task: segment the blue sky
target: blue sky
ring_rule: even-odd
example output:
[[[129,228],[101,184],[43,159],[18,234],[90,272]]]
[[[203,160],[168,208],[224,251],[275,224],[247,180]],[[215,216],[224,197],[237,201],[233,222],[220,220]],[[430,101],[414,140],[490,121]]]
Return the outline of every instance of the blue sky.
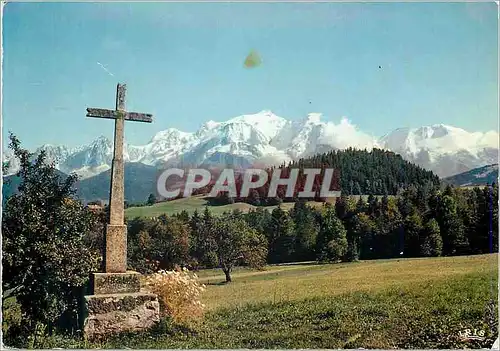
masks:
[[[126,123],[126,140],[134,144],[145,144],[158,131],[171,127],[193,132],[204,122],[210,120],[222,121],[235,116],[267,110],[290,119],[302,119],[310,112],[322,112],[324,120],[339,122],[344,115],[363,131],[380,136],[398,127],[412,127],[440,123],[449,124],[473,131],[498,130],[498,83],[497,8],[494,3],[232,3],[8,3],[4,9],[3,116],[4,135],[11,129],[29,149],[47,143],[75,146],[92,141],[99,135],[112,136],[113,121],[85,118],[85,107],[114,108],[116,82],[126,82],[128,87],[127,110],[154,113],[154,124]],[[259,53],[263,61],[259,68],[244,69],[244,58],[253,49]],[[103,63],[114,76],[109,75],[97,62]]]

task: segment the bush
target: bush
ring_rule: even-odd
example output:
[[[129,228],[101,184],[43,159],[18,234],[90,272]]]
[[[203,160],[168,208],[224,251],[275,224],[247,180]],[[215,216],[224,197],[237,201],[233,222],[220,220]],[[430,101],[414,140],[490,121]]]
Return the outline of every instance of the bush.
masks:
[[[205,285],[200,285],[196,274],[192,274],[185,268],[172,271],[160,271],[145,277],[144,284],[147,290],[158,295],[162,317],[169,316],[175,323],[184,324],[188,324],[198,321],[203,317],[205,305],[201,303],[200,296],[205,289]]]
[[[27,333],[34,332],[38,325],[46,325],[50,335],[55,327],[66,329],[77,329],[81,321],[79,313],[81,297],[90,274],[99,268],[101,258],[97,249],[88,246],[87,239],[96,226],[97,218],[93,213],[74,197],[76,177],[72,176],[65,177],[58,172],[52,164],[47,164],[44,151],[36,156],[21,148],[20,141],[12,134],[9,146],[20,163],[18,175],[21,180],[17,193],[9,197],[4,204],[2,215],[2,288],[13,292],[22,313],[22,327]]]

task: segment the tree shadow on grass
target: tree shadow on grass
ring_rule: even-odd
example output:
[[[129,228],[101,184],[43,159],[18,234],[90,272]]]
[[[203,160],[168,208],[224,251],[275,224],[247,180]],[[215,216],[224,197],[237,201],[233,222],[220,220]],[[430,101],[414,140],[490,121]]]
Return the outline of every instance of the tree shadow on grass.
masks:
[[[205,283],[205,285],[214,286],[221,286],[226,285],[229,283],[225,281],[220,281],[222,282],[209,282]]]

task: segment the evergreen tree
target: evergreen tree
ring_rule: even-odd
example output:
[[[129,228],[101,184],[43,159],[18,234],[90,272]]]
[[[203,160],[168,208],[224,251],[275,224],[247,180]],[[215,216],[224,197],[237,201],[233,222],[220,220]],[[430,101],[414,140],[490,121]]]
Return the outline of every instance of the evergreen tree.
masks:
[[[147,201],[147,205],[152,205],[156,203],[156,199],[155,195],[151,193],[148,198]]]
[[[427,222],[424,229],[423,240],[421,246],[421,252],[422,256],[433,257],[437,256],[441,256],[443,248],[443,243],[438,222],[433,218],[428,222]]]
[[[467,238],[465,235],[462,219],[458,216],[456,202],[452,195],[443,195],[438,199],[437,219],[442,237],[443,241],[443,255],[449,255],[464,254],[468,253],[469,245]]]
[[[317,244],[317,258],[321,261],[337,261],[343,258],[346,253],[348,244],[347,241],[345,228],[341,220],[336,215],[334,207],[329,206],[323,214]]]
[[[185,223],[189,223],[190,219],[188,212],[186,210],[182,210],[181,212],[174,215],[177,218]]]
[[[270,263],[278,263],[291,262],[294,246],[294,224],[288,213],[279,206],[272,211],[272,212],[268,227],[266,231],[266,235],[269,243],[269,250],[268,259]]]
[[[416,257],[420,256],[421,238],[423,228],[422,219],[416,210],[414,213],[404,219],[404,257]]]
[[[319,229],[316,223],[313,211],[303,202],[300,201],[295,203],[295,205],[290,214],[294,222],[295,234],[294,261],[303,261],[315,259],[315,249],[316,241]]]

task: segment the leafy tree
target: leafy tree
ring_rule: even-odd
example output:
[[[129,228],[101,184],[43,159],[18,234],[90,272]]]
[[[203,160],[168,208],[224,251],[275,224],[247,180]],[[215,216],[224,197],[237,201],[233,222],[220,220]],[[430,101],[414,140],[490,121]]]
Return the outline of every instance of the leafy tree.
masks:
[[[424,236],[423,241],[421,247],[421,254],[424,256],[441,256],[443,247],[443,244],[438,223],[435,219],[431,219],[430,221],[426,223],[424,230]]]
[[[206,246],[205,232],[203,228],[203,220],[199,214],[198,210],[195,210],[189,221],[190,233],[191,236],[190,241],[190,255],[198,264],[202,264],[203,261],[205,261],[205,244]]]
[[[189,227],[181,220],[175,217],[169,217],[164,215],[160,218],[146,219],[137,219],[132,221],[129,225],[128,236],[129,240],[128,249],[129,265],[134,269],[143,273],[150,273],[158,269],[172,269],[178,265],[186,265],[190,262],[189,255]]]
[[[3,290],[14,289],[16,298],[20,305],[28,330],[38,322],[44,323],[51,330],[62,322],[66,328],[70,321],[78,323],[78,301],[91,272],[99,270],[100,256],[98,251],[86,245],[86,239],[98,220],[94,214],[74,198],[75,191],[73,187],[76,179],[73,175],[63,180],[52,164],[46,164],[46,157],[43,151],[35,158],[33,154],[21,148],[20,141],[10,133],[10,147],[20,162],[20,170],[18,175],[21,180],[17,193],[8,198],[3,209],[2,228],[3,252]]]
[[[374,213],[372,216],[375,224],[374,231],[374,237],[372,241],[372,258],[382,258],[399,257],[400,253],[403,249],[404,237],[404,229],[401,217],[395,199],[383,195],[381,202],[377,204]]]
[[[245,264],[254,268],[261,268],[266,264],[267,244],[265,237],[252,228],[242,219],[238,218],[233,218],[230,214],[229,216],[214,219],[213,226],[210,235],[210,240],[213,244],[214,253],[220,267],[225,274],[227,283],[231,282],[231,273],[233,268],[239,264]]]
[[[151,229],[150,235],[153,239],[152,255],[152,259],[159,261],[159,269],[172,269],[177,265],[186,265],[189,261],[189,233],[188,226],[182,221],[173,217],[169,217],[166,222],[155,221],[155,222]]]

